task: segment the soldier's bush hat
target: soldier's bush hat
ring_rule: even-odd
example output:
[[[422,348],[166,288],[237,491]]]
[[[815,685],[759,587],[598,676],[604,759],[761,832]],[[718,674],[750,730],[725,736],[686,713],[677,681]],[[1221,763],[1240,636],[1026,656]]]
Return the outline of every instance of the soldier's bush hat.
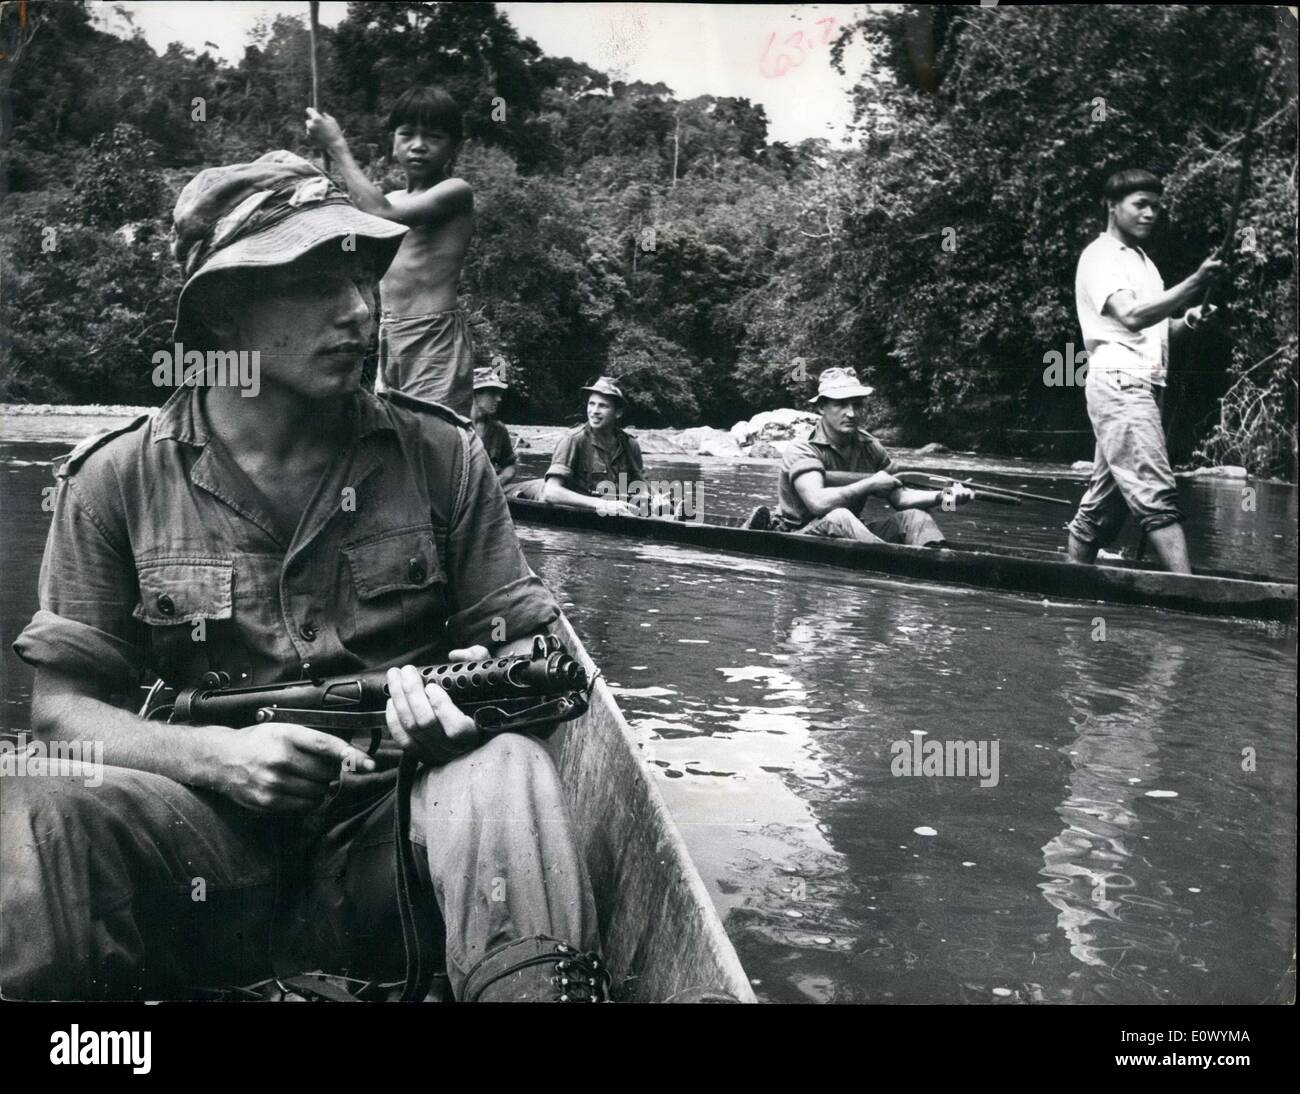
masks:
[[[870,395],[875,389],[859,382],[855,369],[837,367],[824,370],[818,377],[818,392],[809,402],[814,406],[822,399],[842,400],[859,398]]]
[[[172,251],[186,280],[178,301],[174,337],[183,337],[188,309],[208,278],[223,271],[268,268],[289,264],[323,243],[353,237],[357,251],[368,254],[379,276],[388,268],[408,227],[363,212],[316,166],[289,151],[279,150],[265,154],[253,162],[204,169],[180,192],[173,215]]]
[[[477,391],[484,388],[498,389],[503,391],[508,390],[508,384],[503,381],[500,376],[494,369],[484,367],[474,369],[473,382],[473,389]]]
[[[626,397],[618,386],[614,377],[606,376],[600,376],[589,385],[581,387],[580,390],[584,392],[601,394],[626,404]]]

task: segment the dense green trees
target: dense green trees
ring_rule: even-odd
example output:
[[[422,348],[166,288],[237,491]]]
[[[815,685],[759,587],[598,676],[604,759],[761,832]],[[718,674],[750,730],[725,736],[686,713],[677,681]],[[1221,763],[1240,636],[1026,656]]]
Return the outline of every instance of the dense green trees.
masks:
[[[1192,345],[1174,361],[1174,449],[1185,454],[1199,440],[1215,458],[1293,471],[1295,458],[1295,85],[1295,18],[1279,9],[1143,8],[931,9],[909,6],[868,15],[854,30],[873,43],[876,69],[855,92],[864,136],[860,155],[846,165],[858,207],[844,222],[843,246],[855,254],[833,277],[834,293],[845,303],[868,301],[861,327],[822,326],[831,355],[853,356],[889,397],[903,423],[1006,447],[1027,429],[1065,429],[1079,423],[1082,397],[1077,389],[1044,387],[1043,354],[1080,340],[1073,313],[1073,274],[1078,252],[1104,224],[1096,199],[1105,176],[1120,166],[1147,166],[1165,176],[1169,221],[1151,249],[1168,285],[1183,277],[1220,241],[1237,173],[1237,147],[1261,65],[1276,68],[1262,119],[1252,182],[1232,256],[1235,279],[1219,300],[1227,306],[1227,329]],[[1255,438],[1233,426],[1211,432],[1225,388],[1268,354],[1272,360],[1242,386],[1273,390]]]
[[[1167,174],[1170,223],[1152,249],[1168,283],[1186,274],[1222,234],[1237,168],[1237,150],[1262,48],[1275,66],[1226,304],[1230,322],[1175,363],[1176,451],[1290,472],[1295,463],[1295,33],[1285,9],[901,7],[868,13],[831,53],[841,59],[854,36],[871,43],[872,68],[855,81],[859,136],[853,148],[770,144],[763,108],[743,99],[706,96],[680,101],[666,85],[619,81],[569,58],[547,57],[491,4],[356,4],[320,45],[323,107],[338,116],[361,162],[396,186],[382,120],[395,96],[416,82],[443,82],[464,105],[468,141],[458,169],[476,187],[479,227],[462,283],[484,360],[506,359],[515,380],[507,414],[553,421],[574,414],[573,389],[599,371],[624,375],[642,423],[729,423],[766,406],[800,404],[823,366],[853,364],[878,388],[877,415],[904,439],[1028,451],[1047,438],[1066,438],[1060,455],[1089,454],[1081,391],[1043,385],[1043,354],[1080,341],[1072,309],[1077,253],[1102,224],[1096,200],[1102,177],[1119,163],[1152,165]],[[1,63],[6,200],[0,316],[0,398],[157,401],[146,372],[178,287],[165,250],[168,215],[177,187],[202,164],[250,158],[276,146],[300,150],[309,79],[305,19],[282,15],[260,24],[234,67],[174,44],[161,59],[143,42],[96,32],[81,2],[29,3],[26,40],[19,41],[12,4],[0,14]],[[53,227],[60,250],[40,249]]]

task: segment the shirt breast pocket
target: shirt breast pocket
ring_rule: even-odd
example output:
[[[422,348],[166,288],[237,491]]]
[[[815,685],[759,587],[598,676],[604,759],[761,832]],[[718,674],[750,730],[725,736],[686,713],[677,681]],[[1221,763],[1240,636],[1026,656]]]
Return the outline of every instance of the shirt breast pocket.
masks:
[[[390,662],[440,642],[449,612],[446,575],[437,549],[433,526],[427,524],[386,531],[342,548],[351,580],[342,584],[350,591],[350,603],[340,619],[340,636],[345,646],[370,662]]]
[[[194,682],[204,672],[218,667],[216,651],[225,647],[233,614],[233,565],[230,559],[185,557],[156,559],[137,562],[137,571],[140,599],[133,616],[148,626],[152,666],[165,681],[178,685]]]

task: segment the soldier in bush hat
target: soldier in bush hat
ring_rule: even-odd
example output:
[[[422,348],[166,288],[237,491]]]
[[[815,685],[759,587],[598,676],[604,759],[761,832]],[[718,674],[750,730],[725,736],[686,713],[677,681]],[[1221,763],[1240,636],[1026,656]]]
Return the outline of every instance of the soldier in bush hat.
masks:
[[[497,417],[503,392],[508,390],[508,385],[497,371],[491,368],[475,368],[474,373],[472,419],[475,431],[487,452],[500,483],[504,488],[517,474],[516,457],[509,432]]]
[[[592,509],[608,514],[640,516],[640,511],[626,500],[626,491],[617,490],[618,483],[640,483],[644,481],[644,461],[638,441],[619,427],[626,410],[627,398],[614,377],[603,375],[579,389],[588,394],[585,423],[570,429],[555,447],[551,464],[543,477],[518,484],[510,492],[512,496],[555,504]]]
[[[360,211],[311,164],[285,151],[202,172],[182,191],[175,210],[175,253],[185,273],[176,331],[195,352],[253,354],[261,374],[256,398],[228,386],[182,385],[156,414],[79,445],[58,471],[58,493],[41,572],[40,609],[14,645],[35,673],[32,732],[102,747],[101,779],[16,779],[4,790],[0,908],[11,925],[0,947],[0,984],[8,998],[172,997],[195,985],[231,985],[318,968],[405,982],[409,999],[426,994],[438,917],[420,875],[431,877],[442,911],[447,975],[456,998],[556,999],[555,964],[565,960],[572,994],[604,992],[604,971],[586,955],[598,944],[593,899],[553,763],[537,740],[505,733],[481,745],[472,722],[411,666],[518,652],[558,617],[558,604],[525,562],[485,450],[467,420],[442,406],[392,392],[378,398],[361,389],[360,374],[375,317],[375,289],[406,228]],[[334,735],[275,721],[235,730],[148,722],[131,713],[136,685],[155,676],[178,688],[214,679],[252,686],[388,666],[390,747],[373,760]],[[396,873],[427,899],[398,902]],[[191,901],[191,879],[203,878],[207,901]],[[504,900],[484,887],[508,876]],[[498,645],[502,619],[512,641]]]
[[[807,440],[787,446],[778,477],[779,508],[774,517],[766,507],[755,509],[746,525],[751,528],[789,531],[876,543],[887,542],[936,547],[944,542],[943,533],[927,511],[944,503],[942,491],[912,489],[903,485],[891,472],[901,470],[880,442],[860,426],[865,414],[865,400],[874,390],[860,382],[853,368],[832,367],[819,375],[817,394],[810,400],[822,417]],[[886,499],[896,512],[864,524],[863,507],[872,496]],[[968,489],[959,485],[949,491],[952,507],[974,497]],[[843,485],[827,485],[827,475],[839,472],[863,476]]]

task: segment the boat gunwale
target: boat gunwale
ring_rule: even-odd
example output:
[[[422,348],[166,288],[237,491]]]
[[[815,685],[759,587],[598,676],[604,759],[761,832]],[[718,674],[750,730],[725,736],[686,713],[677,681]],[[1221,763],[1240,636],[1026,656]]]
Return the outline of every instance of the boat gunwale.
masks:
[[[628,770],[637,771],[640,794],[652,820],[639,828],[639,834],[651,836],[658,840],[655,850],[662,868],[670,858],[680,887],[677,896],[696,906],[695,938],[706,947],[724,982],[720,984],[693,984],[687,986],[725,989],[740,1003],[757,1003],[751,984],[676,822],[640,751],[640,747],[607,682],[566,616],[562,612],[551,628],[586,671],[591,682],[590,707],[602,709],[617,737],[610,745],[619,752]],[[564,725],[549,744],[563,779],[568,769],[565,763],[566,735],[581,734],[583,722],[590,714]]]
[[[818,564],[1035,596],[1054,596],[1074,601],[1124,603],[1219,617],[1251,618],[1289,623],[1296,619],[1297,585],[1281,581],[1260,581],[1209,574],[1180,574],[1137,566],[1085,565],[1067,559],[1018,554],[1011,547],[984,551],[954,547],[934,548],[882,543],[873,544],[720,525],[600,513],[596,511],[511,498],[509,504],[515,520],[555,527],[581,528],[761,557]]]

